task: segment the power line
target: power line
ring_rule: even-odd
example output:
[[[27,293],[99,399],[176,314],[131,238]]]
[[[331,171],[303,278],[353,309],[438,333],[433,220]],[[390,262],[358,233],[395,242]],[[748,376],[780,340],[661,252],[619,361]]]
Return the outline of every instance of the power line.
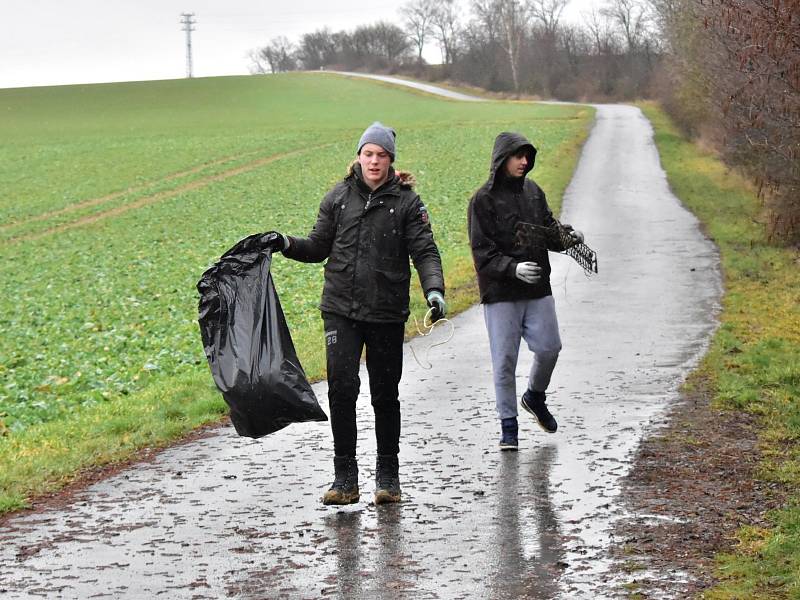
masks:
[[[183,29],[186,33],[186,74],[187,78],[192,78],[193,76],[192,54],[191,37],[191,32],[194,31],[193,25],[197,23],[194,19],[194,13],[181,13]]]

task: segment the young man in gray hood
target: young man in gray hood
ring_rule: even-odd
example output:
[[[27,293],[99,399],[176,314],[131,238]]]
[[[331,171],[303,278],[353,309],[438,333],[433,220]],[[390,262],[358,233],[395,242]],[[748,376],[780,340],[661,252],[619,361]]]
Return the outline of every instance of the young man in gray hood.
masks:
[[[569,231],[569,241],[566,245],[556,236],[544,236],[540,245],[521,244],[518,232],[520,222],[552,231],[560,225],[551,212],[544,193],[535,182],[525,177],[533,168],[537,150],[525,137],[518,133],[502,132],[495,139],[489,178],[470,200],[468,212],[469,236],[490,343],[497,411],[501,424],[500,449],[515,451],[518,447],[518,430],[515,375],[520,343],[523,338],[534,355],[527,388],[521,399],[521,406],[535,417],[539,425],[547,432],[554,433],[558,425],[546,406],[546,393],[561,347],[561,343],[549,276],[551,271],[548,250],[561,251],[583,241],[583,235],[566,225],[560,226]]]
[[[376,121],[364,131],[356,147],[356,157],[346,177],[332,188],[321,202],[316,223],[308,237],[285,236],[271,231],[269,244],[289,258],[305,262],[325,261],[325,280],[320,307],[325,325],[328,391],[334,447],[334,481],[323,497],[323,503],[331,505],[351,504],[359,500],[358,471],[356,459],[356,402],[360,389],[359,369],[362,350],[366,349],[366,363],[374,412],[377,454],[375,504],[399,502],[401,498],[398,460],[401,420],[398,386],[402,371],[404,324],[409,315],[410,256],[419,275],[420,283],[435,320],[445,316],[444,283],[440,254],[435,243],[427,210],[413,187],[413,176],[395,169],[395,131]]]

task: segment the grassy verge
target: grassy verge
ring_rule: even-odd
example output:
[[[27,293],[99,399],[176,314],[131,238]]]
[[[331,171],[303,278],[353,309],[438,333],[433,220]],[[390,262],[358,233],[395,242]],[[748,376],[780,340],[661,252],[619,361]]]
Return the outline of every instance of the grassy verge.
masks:
[[[656,130],[655,140],[670,183],[677,196],[699,218],[720,249],[726,289],[720,327],[695,377],[705,377],[711,382],[716,407],[756,414],[761,427],[760,438],[763,459],[759,476],[768,481],[778,482],[790,492],[784,507],[769,514],[770,528],[743,528],[738,534],[734,551],[719,557],[718,585],[702,597],[718,600],[800,598],[800,431],[800,256],[797,249],[771,246],[760,222],[762,207],[751,186],[709,154],[686,141],[658,108],[648,104],[641,106]]]
[[[0,514],[29,506],[32,498],[55,491],[79,479],[94,467],[128,460],[141,450],[164,447],[200,425],[219,420],[226,411],[226,406],[209,379],[191,375],[170,380],[159,386],[151,386],[133,403],[120,398],[81,412],[70,418],[53,421],[30,428],[8,438],[0,447]]]

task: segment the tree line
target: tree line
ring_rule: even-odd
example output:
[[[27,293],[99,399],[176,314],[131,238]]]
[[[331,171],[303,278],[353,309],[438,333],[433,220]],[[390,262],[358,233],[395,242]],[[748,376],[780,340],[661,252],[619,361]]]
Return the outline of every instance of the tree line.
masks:
[[[584,15],[584,24],[579,26],[562,23],[562,16],[569,0],[475,0],[467,4],[458,0],[412,0],[399,9],[399,25],[382,21],[345,31],[317,30],[302,35],[296,43],[281,35],[251,53],[253,73],[327,69],[378,71],[392,73],[407,73],[432,80],[452,80],[497,92],[534,95],[565,100],[610,100],[631,99],[647,95],[660,51],[651,10],[644,0],[609,0],[608,6]],[[423,57],[427,50],[440,57],[440,64],[428,65]]]

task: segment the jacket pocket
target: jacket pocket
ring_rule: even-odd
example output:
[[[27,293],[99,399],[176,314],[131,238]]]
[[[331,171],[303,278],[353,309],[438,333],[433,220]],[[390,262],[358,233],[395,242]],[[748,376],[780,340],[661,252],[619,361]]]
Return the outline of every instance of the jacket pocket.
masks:
[[[382,306],[378,307],[385,310],[398,311],[404,311],[408,308],[409,296],[410,272],[396,271],[381,269],[376,269],[377,299]]]
[[[326,272],[329,271],[337,272],[344,271],[348,267],[348,263],[336,261],[329,260],[324,267]]]
[[[325,264],[324,271],[324,275],[325,283],[323,291],[323,300],[327,299],[332,302],[334,298],[342,298],[350,295],[352,286],[352,275],[348,267],[348,262],[329,261]]]

